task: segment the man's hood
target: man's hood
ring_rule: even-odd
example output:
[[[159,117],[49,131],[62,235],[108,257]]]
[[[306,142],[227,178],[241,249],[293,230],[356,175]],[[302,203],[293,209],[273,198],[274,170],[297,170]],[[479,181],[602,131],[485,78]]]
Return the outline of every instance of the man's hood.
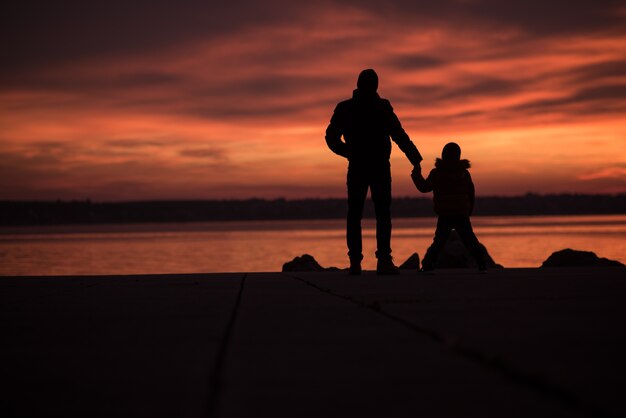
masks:
[[[371,90],[359,89],[355,89],[353,92],[353,99],[358,100],[371,100],[380,99],[380,97],[376,91]]]

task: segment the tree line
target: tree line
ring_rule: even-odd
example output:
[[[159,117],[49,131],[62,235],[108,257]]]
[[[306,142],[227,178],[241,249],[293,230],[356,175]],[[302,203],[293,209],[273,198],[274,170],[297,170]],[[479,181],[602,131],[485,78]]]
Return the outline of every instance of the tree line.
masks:
[[[0,201],[0,225],[9,226],[22,225],[126,223],[163,222],[180,222],[256,220],[336,219],[345,217],[347,206],[345,199],[330,198],[326,199],[271,199],[168,201],[95,202],[89,200],[79,201]],[[626,214],[626,194],[606,195],[562,194],[542,195],[530,194],[510,197],[496,196],[476,198],[475,216],[511,215],[567,215],[590,214]],[[394,217],[421,217],[434,216],[431,198],[400,197],[393,200],[392,213]],[[374,217],[373,205],[367,200],[364,212],[366,218]]]

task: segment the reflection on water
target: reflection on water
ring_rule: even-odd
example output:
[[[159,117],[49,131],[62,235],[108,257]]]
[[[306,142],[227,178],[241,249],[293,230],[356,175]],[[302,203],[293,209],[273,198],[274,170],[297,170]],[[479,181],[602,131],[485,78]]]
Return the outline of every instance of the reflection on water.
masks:
[[[279,271],[283,263],[302,253],[310,253],[324,266],[346,267],[347,263],[343,220],[318,220],[314,221],[272,221],[165,224],[71,226],[0,228],[0,275],[11,275],[153,274],[162,273]],[[475,231],[496,262],[508,267],[536,267],[553,252],[565,248],[594,251],[600,256],[626,262],[626,215],[596,216],[488,217],[473,217]],[[432,240],[436,218],[402,218],[394,220],[392,243],[395,259],[400,263],[415,251],[422,256]],[[375,233],[373,220],[364,220],[364,269],[375,269]]]

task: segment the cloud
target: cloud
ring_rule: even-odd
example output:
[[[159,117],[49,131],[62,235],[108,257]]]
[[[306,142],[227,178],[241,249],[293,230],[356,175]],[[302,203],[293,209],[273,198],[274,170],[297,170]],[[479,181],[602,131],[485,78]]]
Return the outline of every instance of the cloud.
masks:
[[[465,83],[461,83],[449,85],[409,86],[402,98],[403,101],[422,102],[426,106],[431,107],[434,105],[441,106],[446,102],[458,100],[479,100],[484,97],[495,97],[509,95],[513,95],[524,89],[524,81],[513,81],[494,78],[485,78]]]
[[[167,142],[165,141],[150,139],[151,140],[137,139],[125,138],[121,139],[109,140],[104,143],[105,146],[113,148],[123,148],[129,149],[151,147],[161,147],[167,145]]]
[[[626,164],[622,164],[624,165],[606,167],[579,175],[578,178],[579,180],[588,181],[592,180],[609,179],[614,179],[621,180],[622,183],[626,183]]]
[[[214,160],[224,160],[225,156],[225,153],[223,149],[211,148],[196,148],[192,149],[184,149],[179,151],[179,155],[186,157],[205,159]]]
[[[13,2],[4,7],[0,32],[5,41],[1,71],[4,84],[17,77],[23,77],[70,62],[77,62],[98,57],[112,61],[145,53],[168,53],[205,40],[227,40],[238,33],[257,29],[261,32],[268,28],[285,26],[290,22],[298,22],[305,31],[310,27],[309,18],[324,20],[331,16],[378,16],[388,31],[398,34],[405,32],[430,32],[434,28],[449,30],[453,28],[470,32],[478,28],[501,35],[512,30],[527,39],[537,39],[574,34],[604,32],[624,32],[624,15],[618,0],[576,1],[556,0],[547,2],[540,0],[515,1],[483,0],[461,1],[457,0],[421,1],[414,0],[317,2],[312,4],[282,0],[265,1],[243,0],[234,2],[211,3],[137,0],[132,2],[112,1],[99,4],[89,4],[74,0],[60,0],[51,4],[39,3],[35,6],[31,1]],[[396,57],[396,65],[411,68],[438,65],[438,57],[411,52]],[[347,37],[332,40],[337,48],[355,46]],[[340,32],[339,27],[331,27],[332,33]],[[378,27],[374,27],[372,35],[377,33]]]
[[[622,112],[626,111],[626,104],[623,103],[626,98],[626,84],[616,84],[582,89],[564,97],[559,98],[530,101],[520,105],[512,107],[508,110],[519,112],[528,113],[561,112],[570,114],[574,116],[599,114],[606,114],[611,111],[618,112]]]
[[[591,80],[595,81],[616,78],[623,78],[624,74],[626,74],[626,60],[609,60],[580,66],[569,70],[566,74],[572,77],[572,83],[587,82]]]
[[[540,1],[506,2],[492,0],[390,1],[257,2],[253,1],[205,5],[146,1],[92,5],[64,0],[34,8],[27,2],[12,2],[0,28],[8,42],[5,63],[0,70],[0,151],[3,155],[3,173],[20,182],[20,188],[0,180],[0,194],[17,196],[88,194],[97,199],[136,194],[153,198],[173,196],[204,190],[207,196],[305,196],[309,193],[344,193],[341,178],[345,164],[324,148],[323,133],[336,102],[349,98],[361,68],[376,68],[381,78],[380,94],[390,99],[404,125],[422,149],[440,151],[441,136],[457,135],[483,152],[476,155],[478,175],[487,165],[492,176],[483,180],[486,190],[524,193],[537,178],[518,172],[514,185],[497,183],[498,170],[508,172],[502,153],[528,161],[528,170],[543,171],[546,161],[560,151],[564,160],[579,159],[586,151],[581,132],[603,142],[601,154],[587,170],[602,172],[598,160],[614,165],[621,161],[626,97],[624,49],[626,45],[625,15],[616,11],[617,2]],[[567,183],[573,166],[547,173],[555,181],[540,183],[553,192],[560,185],[585,188],[585,180]],[[393,179],[396,190],[412,193],[408,179]],[[543,127],[558,127],[558,136]]]
[[[96,56],[117,57],[123,55],[170,49],[194,40],[218,36],[255,24],[272,24],[291,17],[299,11],[290,2],[273,0],[271,5],[250,0],[216,3],[136,0],[132,2],[112,1],[106,3],[90,4],[74,0],[60,0],[53,4],[27,1],[11,3],[3,8],[3,19],[0,33],[6,42],[6,64],[1,67],[0,74],[6,75],[44,67],[55,66],[64,62]]]
[[[486,29],[514,27],[526,33],[537,36],[563,35],[585,31],[594,31],[615,28],[623,29],[623,16],[620,11],[620,0],[597,0],[592,4],[583,0],[559,0],[547,1],[539,0],[517,1],[481,0],[452,0],[432,2],[425,0],[420,1],[402,0],[381,3],[374,0],[361,1],[353,0],[353,4],[360,5],[387,15],[392,14],[409,21],[434,21],[440,24],[448,23],[452,26],[482,26]]]
[[[437,57],[423,54],[404,54],[389,58],[390,65],[398,69],[405,70],[418,70],[428,68],[434,68],[446,65],[446,61]]]

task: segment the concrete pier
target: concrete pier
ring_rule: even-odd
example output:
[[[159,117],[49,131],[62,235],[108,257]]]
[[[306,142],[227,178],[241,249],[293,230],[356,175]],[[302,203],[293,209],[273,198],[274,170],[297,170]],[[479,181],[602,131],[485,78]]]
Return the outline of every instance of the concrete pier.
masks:
[[[414,417],[625,417],[626,369],[626,268],[555,268],[551,269],[501,269],[482,274],[469,270],[443,270],[427,276],[408,271],[393,277],[377,276],[370,271],[359,277],[349,277],[343,272],[303,273],[264,273],[75,277],[0,277],[1,374],[3,382],[1,408],[11,417]]]

